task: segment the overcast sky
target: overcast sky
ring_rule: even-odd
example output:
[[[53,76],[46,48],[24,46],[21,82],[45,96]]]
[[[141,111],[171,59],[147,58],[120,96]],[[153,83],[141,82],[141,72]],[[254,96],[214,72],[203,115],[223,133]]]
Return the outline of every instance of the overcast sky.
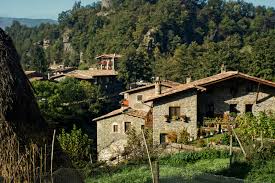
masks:
[[[27,18],[44,18],[57,19],[59,13],[60,13],[65,10],[71,9],[73,5],[76,0],[0,0],[1,1],[0,6],[0,17],[6,17]],[[245,0],[245,1],[254,3],[256,5],[262,5],[275,7],[275,0]],[[96,1],[99,1],[97,0],[81,0],[82,4],[84,5],[91,4]]]

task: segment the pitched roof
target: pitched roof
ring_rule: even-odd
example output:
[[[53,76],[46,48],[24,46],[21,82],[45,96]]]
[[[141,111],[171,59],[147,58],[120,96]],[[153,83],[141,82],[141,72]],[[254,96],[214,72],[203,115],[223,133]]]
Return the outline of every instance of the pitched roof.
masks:
[[[121,95],[125,93],[130,93],[146,89],[155,87],[155,84],[151,84],[147,85],[135,88],[128,90],[125,91],[120,93]],[[161,85],[164,86],[171,88],[177,86],[181,85],[181,83],[179,83],[167,80],[163,80],[165,81],[161,81]]]
[[[218,74],[208,77],[201,79],[188,83],[179,85],[168,90],[164,93],[160,95],[151,97],[145,100],[144,102],[152,101],[156,99],[170,95],[176,93],[187,90],[192,89],[197,89],[204,90],[202,87],[206,86],[219,82],[233,78],[242,78],[253,81],[258,82],[262,84],[267,85],[273,87],[275,87],[275,83],[271,81],[270,81],[255,77],[244,74],[237,71],[230,71],[226,72]]]
[[[122,114],[126,114],[126,115],[135,117],[139,118],[143,118],[144,119],[147,115],[149,113],[141,110],[136,110],[132,109],[129,107],[126,108],[121,108],[113,111],[107,114],[94,119],[91,121],[97,121],[112,117],[118,115]]]
[[[36,71],[24,71],[26,75],[28,75],[33,74],[38,72]]]
[[[80,79],[93,79],[94,77],[105,76],[116,76],[119,74],[116,71],[112,70],[100,70],[94,69],[96,70],[76,70],[69,73],[65,74],[66,76]]]

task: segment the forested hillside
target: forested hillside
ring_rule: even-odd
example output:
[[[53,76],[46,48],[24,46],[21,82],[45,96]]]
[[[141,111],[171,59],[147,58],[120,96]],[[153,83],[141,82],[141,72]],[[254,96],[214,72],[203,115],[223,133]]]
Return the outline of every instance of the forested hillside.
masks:
[[[22,62],[25,68],[39,70],[39,66],[54,63],[63,63],[74,66],[95,64],[95,55],[105,53],[118,53],[124,55],[120,63],[120,77],[127,83],[139,80],[150,80],[152,76],[160,76],[164,78],[182,82],[189,76],[195,79],[218,73],[222,64],[226,65],[228,70],[236,70],[256,76],[271,80],[275,80],[275,8],[256,7],[243,1],[206,0],[113,0],[111,7],[105,8],[98,3],[84,7],[79,3],[75,3],[73,9],[61,13],[58,18],[59,24],[55,25],[44,24],[35,28],[29,28],[18,23],[14,23],[11,27],[6,29],[8,33],[13,39],[22,58]],[[45,40],[50,40],[50,47],[37,51],[39,44],[34,44]],[[42,64],[40,62],[40,57],[46,57]],[[36,52],[41,53],[39,57],[35,56]],[[80,65],[80,54],[82,59],[82,63]],[[41,54],[42,50],[46,54]]]
[[[58,23],[54,20],[48,19],[36,19],[22,18],[18,18],[4,17],[0,17],[0,27],[4,29],[7,27],[12,25],[14,21],[18,21],[19,22],[23,25],[25,25],[29,27],[33,27],[38,26],[43,23],[47,23],[54,24]]]

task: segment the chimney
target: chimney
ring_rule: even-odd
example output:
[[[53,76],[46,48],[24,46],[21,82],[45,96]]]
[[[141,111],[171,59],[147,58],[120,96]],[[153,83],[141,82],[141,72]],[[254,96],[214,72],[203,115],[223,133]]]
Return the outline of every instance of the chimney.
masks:
[[[191,77],[187,77],[186,79],[186,83],[190,83],[192,80],[192,78]]]
[[[225,73],[226,71],[226,66],[223,64],[222,63],[221,69],[221,73]]]
[[[160,95],[161,93],[161,82],[159,77],[156,77],[155,82],[155,93],[156,95]]]

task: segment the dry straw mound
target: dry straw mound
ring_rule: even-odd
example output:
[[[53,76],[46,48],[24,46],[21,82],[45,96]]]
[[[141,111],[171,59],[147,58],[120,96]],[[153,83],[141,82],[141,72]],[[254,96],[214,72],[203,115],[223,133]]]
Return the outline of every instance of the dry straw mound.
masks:
[[[6,35],[4,31],[0,28],[0,119],[6,121],[11,125],[13,129],[20,139],[26,142],[32,139],[43,140],[43,133],[48,128],[40,112],[33,93],[31,85],[22,68],[20,64],[20,58],[15,49],[10,37]]]
[[[6,182],[25,182],[29,183],[34,182],[39,177],[46,174],[49,169],[49,161],[51,146],[51,133],[48,133],[48,126],[41,114],[34,95],[32,87],[20,64],[20,58],[14,46],[10,37],[6,35],[4,31],[0,27],[0,140],[0,176],[4,176]],[[59,144],[55,144],[55,148],[54,156],[59,158],[55,158],[54,167],[57,169],[59,165],[70,166],[70,163],[61,151],[59,151]]]

